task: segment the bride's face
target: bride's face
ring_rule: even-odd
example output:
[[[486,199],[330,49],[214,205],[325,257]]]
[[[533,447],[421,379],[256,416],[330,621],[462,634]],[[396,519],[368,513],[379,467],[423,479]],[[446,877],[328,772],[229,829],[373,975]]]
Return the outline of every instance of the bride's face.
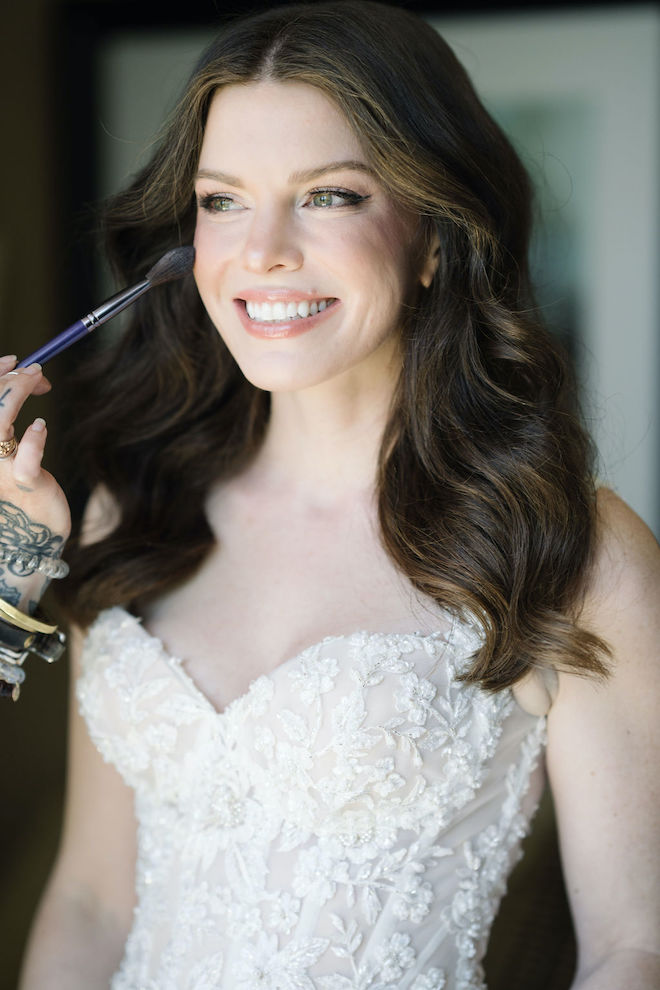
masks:
[[[264,81],[224,87],[212,99],[196,179],[197,214],[195,278],[206,309],[246,377],[256,385],[270,391],[303,389],[337,377],[356,385],[397,373],[402,306],[412,297],[417,281],[427,281],[432,260],[420,257],[417,218],[387,194],[370,166],[363,148],[341,112],[319,89],[297,82]]]

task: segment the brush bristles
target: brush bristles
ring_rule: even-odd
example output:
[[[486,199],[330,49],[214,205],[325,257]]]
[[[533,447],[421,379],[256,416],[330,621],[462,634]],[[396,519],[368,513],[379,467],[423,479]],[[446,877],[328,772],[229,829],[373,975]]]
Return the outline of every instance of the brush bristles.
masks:
[[[191,244],[170,250],[152,267],[145,277],[153,286],[177,279],[188,273],[193,267],[195,256],[195,248]]]

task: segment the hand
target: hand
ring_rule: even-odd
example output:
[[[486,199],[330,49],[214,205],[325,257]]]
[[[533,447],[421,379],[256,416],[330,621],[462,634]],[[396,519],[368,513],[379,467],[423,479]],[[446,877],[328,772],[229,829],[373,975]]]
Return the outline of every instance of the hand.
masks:
[[[0,458],[0,548],[11,547],[44,557],[59,557],[69,534],[71,524],[69,508],[65,495],[54,477],[41,466],[47,433],[44,421],[37,418],[24,433],[15,452]],[[7,446],[1,442],[13,439],[15,419],[29,396],[46,394],[51,387],[38,364],[14,372],[15,359],[11,357],[0,358],[0,455]],[[32,611],[47,586],[48,578],[38,571],[28,574],[18,562],[0,563],[0,597],[23,611]]]

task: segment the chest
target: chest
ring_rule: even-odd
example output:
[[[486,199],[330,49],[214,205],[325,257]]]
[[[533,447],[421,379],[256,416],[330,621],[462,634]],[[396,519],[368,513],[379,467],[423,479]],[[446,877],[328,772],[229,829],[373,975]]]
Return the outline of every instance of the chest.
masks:
[[[266,674],[309,645],[329,636],[361,629],[391,632],[430,631],[436,628],[439,612],[430,602],[422,600],[406,577],[398,570],[382,547],[374,512],[359,502],[340,512],[297,510],[284,504],[258,505],[246,501],[219,508],[212,518],[218,543],[193,579],[152,605],[145,615],[145,624],[175,654],[185,659],[188,672],[217,708],[222,709],[257,677]]]
[[[324,637],[361,629],[391,632],[430,631],[436,628],[438,611],[431,603],[422,601],[407,578],[398,570],[382,547],[374,514],[363,504],[349,505],[341,512],[295,510],[285,504],[259,505],[245,499],[229,506],[223,505],[212,516],[218,543],[193,579],[151,605],[144,617],[146,626],[165,643],[170,652],[185,659],[187,671],[220,711],[255,679]]]

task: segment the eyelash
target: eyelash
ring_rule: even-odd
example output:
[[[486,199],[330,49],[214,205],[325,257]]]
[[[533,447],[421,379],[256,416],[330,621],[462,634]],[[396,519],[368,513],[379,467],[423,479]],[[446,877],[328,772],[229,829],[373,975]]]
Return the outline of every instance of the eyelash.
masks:
[[[308,195],[308,200],[312,200],[316,197],[325,194],[332,196],[338,196],[344,200],[341,206],[354,206],[368,199],[370,197],[341,188],[325,187],[310,191]],[[328,207],[318,207],[321,209]]]
[[[338,207],[316,207],[320,209],[334,209],[357,205],[369,199],[369,195],[361,195],[346,189],[326,187],[309,191],[306,203],[310,203],[315,197],[325,194],[341,197],[345,201]],[[210,213],[232,212],[230,208],[226,210],[215,209],[215,204],[222,202],[234,203],[235,201],[230,195],[211,193],[198,197],[198,204],[200,209]]]
[[[231,196],[221,194],[213,193],[198,196],[198,204],[199,208],[210,213],[231,212],[228,210],[214,209],[215,203],[226,202],[233,203],[234,201]]]

